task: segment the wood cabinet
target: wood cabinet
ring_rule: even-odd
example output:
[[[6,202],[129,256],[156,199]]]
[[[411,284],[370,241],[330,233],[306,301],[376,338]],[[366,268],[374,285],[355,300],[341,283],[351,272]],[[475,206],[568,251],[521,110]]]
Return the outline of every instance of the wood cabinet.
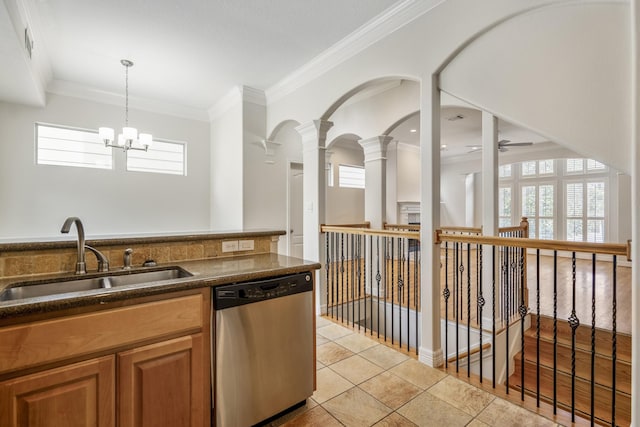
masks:
[[[77,427],[109,427],[115,424],[115,366],[114,355],[95,359],[20,377],[0,383],[0,425],[10,427],[54,427],[58,426]]]
[[[201,403],[205,401],[205,382],[201,375],[205,361],[202,334],[192,335],[135,349],[118,354],[119,404],[118,420],[120,426],[142,426],[147,427],[160,426],[187,427],[204,426],[205,410],[208,416],[211,408],[204,408]]]
[[[163,426],[206,427],[210,425],[210,343],[209,328],[210,292],[206,289],[118,303],[112,308],[101,306],[99,310],[61,312],[55,317],[0,327],[0,427],[94,426],[99,427],[121,426],[126,427]]]

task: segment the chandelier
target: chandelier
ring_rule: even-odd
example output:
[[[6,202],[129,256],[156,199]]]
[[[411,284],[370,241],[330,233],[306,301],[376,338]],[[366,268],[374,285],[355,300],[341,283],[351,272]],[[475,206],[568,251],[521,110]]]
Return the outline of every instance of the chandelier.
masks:
[[[117,140],[114,140],[114,129],[107,127],[100,127],[98,131],[99,137],[104,143],[106,147],[111,147],[120,148],[125,151],[130,150],[137,150],[146,151],[153,144],[152,135],[147,133],[138,133],[137,128],[129,127],[128,120],[129,107],[128,94],[128,78],[129,68],[133,66],[133,62],[123,58],[120,62],[125,68],[125,124],[121,132],[118,136]]]

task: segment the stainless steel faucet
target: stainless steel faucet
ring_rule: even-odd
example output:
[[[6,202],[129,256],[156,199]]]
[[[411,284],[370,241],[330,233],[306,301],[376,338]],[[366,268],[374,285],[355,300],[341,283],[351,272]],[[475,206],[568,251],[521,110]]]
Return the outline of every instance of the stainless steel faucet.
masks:
[[[85,258],[85,249],[89,250],[96,255],[98,262],[98,272],[107,272],[109,269],[109,263],[106,257],[96,249],[85,244],[85,238],[84,227],[79,217],[68,217],[65,221],[61,229],[61,233],[65,234],[69,233],[72,224],[76,225],[78,237],[77,246],[77,258],[75,275],[87,274]]]
[[[133,249],[129,248],[128,248],[124,251],[123,260],[123,270],[127,270],[131,269],[131,265]]]

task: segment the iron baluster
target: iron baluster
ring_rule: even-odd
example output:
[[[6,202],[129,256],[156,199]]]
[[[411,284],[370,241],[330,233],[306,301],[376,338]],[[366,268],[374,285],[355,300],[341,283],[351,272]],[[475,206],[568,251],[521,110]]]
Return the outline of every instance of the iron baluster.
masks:
[[[448,310],[449,307],[448,302],[450,296],[449,285],[448,261],[449,257],[448,252],[448,242],[445,242],[445,290],[444,288],[443,293],[445,304],[445,363],[445,367],[448,368],[448,325],[447,327],[449,317]]]
[[[492,264],[491,268],[492,272],[492,350],[492,387],[496,389],[496,269],[495,267],[496,247],[492,245]]]
[[[540,408],[540,249],[536,249],[536,406]]]
[[[524,401],[525,383],[525,318],[528,312],[528,309],[525,304],[525,297],[524,268],[524,255],[525,257],[524,249],[519,249],[520,257],[519,263],[520,275],[520,301],[519,312],[521,319],[521,400]]]
[[[591,327],[591,372],[590,390],[591,394],[590,399],[590,420],[592,427],[595,423],[594,415],[595,407],[595,347],[596,309],[596,254],[592,253],[592,293],[591,318],[592,322]]]
[[[554,250],[553,265],[553,271],[554,275],[553,280],[553,410],[554,416],[557,412],[557,254],[557,250]]]
[[[613,261],[612,266],[613,270],[612,309],[612,403],[611,407],[612,413],[612,418],[611,425],[615,427],[616,423],[615,419],[616,417],[616,373],[617,351],[617,256],[613,254]]]
[[[470,373],[471,365],[470,367],[471,351],[471,335],[470,333],[471,329],[470,325],[471,315],[471,289],[472,285],[471,278],[471,246],[469,242],[467,245],[467,377],[470,377]]]
[[[479,267],[478,274],[479,278],[478,295],[478,301],[477,316],[479,323],[479,340],[480,352],[479,357],[480,363],[479,367],[480,375],[480,382],[483,383],[483,366],[484,362],[483,357],[483,321],[482,317],[483,313],[483,309],[485,302],[483,295],[483,284],[482,280],[483,266],[483,246],[478,244]]]
[[[570,316],[568,320],[572,335],[571,362],[571,414],[572,422],[575,422],[575,396],[576,354],[576,330],[580,324],[576,314],[576,253],[572,251],[572,308]]]

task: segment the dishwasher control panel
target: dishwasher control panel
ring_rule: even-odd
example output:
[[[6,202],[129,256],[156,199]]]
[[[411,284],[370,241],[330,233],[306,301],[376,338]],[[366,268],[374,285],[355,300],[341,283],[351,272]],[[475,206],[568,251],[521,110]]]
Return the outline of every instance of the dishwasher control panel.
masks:
[[[214,292],[213,301],[214,309],[219,310],[275,298],[283,297],[303,292],[309,292],[313,290],[313,286],[312,273],[304,273],[270,278],[257,281],[243,282],[227,285],[222,285],[214,288]]]

